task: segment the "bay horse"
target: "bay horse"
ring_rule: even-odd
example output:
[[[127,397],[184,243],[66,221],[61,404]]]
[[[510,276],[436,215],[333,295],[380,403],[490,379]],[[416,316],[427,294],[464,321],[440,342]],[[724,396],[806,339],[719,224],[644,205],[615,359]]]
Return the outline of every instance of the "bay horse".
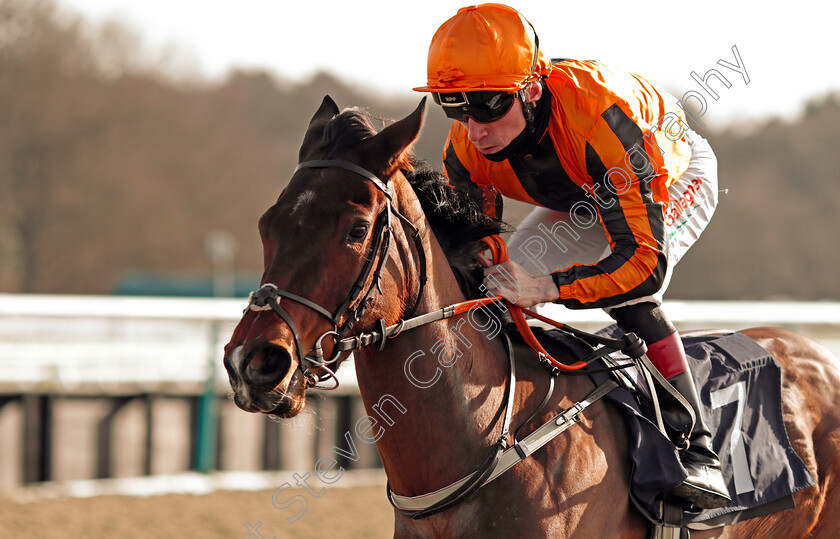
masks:
[[[351,108],[341,112],[328,95],[309,123],[299,154],[300,163],[286,188],[258,222],[265,257],[261,285],[225,348],[224,360],[236,403],[242,410],[292,418],[304,409],[307,390],[330,382],[334,371],[350,353],[335,343],[355,340],[355,365],[359,388],[369,417],[365,432],[375,441],[392,493],[410,498],[443,488],[480,468],[501,438],[506,413],[514,426],[524,423],[546,393],[550,377],[531,352],[518,353],[511,364],[504,337],[487,329],[491,315],[464,322],[469,313],[443,318],[408,329],[399,322],[467,300],[463,285],[480,270],[476,255],[483,249],[476,240],[490,230],[476,217],[432,231],[431,214],[447,205],[443,188],[434,192],[424,209],[409,179],[413,163],[411,149],[421,130],[425,99],[413,113],[377,132],[369,115]],[[647,537],[649,525],[629,501],[626,426],[610,404],[600,400],[581,413],[579,423],[458,504],[419,520],[395,510],[394,537]],[[692,531],[693,537],[830,537],[840,531],[840,427],[838,362],[827,350],[804,336],[777,328],[757,328],[743,331],[775,357],[783,368],[783,415],[791,442],[818,483],[794,494],[795,508],[703,532]],[[544,421],[584,397],[595,387],[588,377],[557,377],[553,397],[538,418]],[[515,391],[509,395],[511,365],[516,373]]]

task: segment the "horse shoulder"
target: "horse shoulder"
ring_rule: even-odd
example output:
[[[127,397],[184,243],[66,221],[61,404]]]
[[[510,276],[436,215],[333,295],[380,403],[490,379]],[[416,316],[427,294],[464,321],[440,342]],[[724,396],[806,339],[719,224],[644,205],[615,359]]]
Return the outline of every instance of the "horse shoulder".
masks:
[[[547,537],[645,537],[648,525],[633,506],[628,494],[629,466],[626,423],[617,408],[603,398],[589,407],[580,416],[580,421],[517,466],[518,480],[525,482],[525,489],[545,514],[554,516],[542,522]],[[554,395],[538,420],[531,421],[531,430],[585,397],[595,386],[588,376],[560,376],[555,379]],[[524,390],[518,414],[514,418],[513,429],[543,400],[548,385],[546,372],[534,356],[533,362],[518,362],[517,369]]]

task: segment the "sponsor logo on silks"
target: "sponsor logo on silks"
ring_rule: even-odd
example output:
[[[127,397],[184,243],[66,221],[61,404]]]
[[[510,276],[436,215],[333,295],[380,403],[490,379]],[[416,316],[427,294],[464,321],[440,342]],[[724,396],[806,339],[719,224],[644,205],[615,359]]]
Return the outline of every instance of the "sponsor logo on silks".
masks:
[[[699,206],[698,198],[704,197],[700,191],[703,181],[701,178],[693,178],[690,185],[685,190],[680,197],[670,200],[668,207],[666,209],[666,226],[671,227],[675,226],[680,218],[686,213],[686,210],[692,210]],[[684,217],[689,218],[692,212],[690,212]]]

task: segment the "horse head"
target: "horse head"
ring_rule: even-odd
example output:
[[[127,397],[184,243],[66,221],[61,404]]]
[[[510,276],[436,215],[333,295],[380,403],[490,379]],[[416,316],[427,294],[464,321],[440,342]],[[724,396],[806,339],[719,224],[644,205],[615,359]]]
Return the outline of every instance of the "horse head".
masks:
[[[260,289],[250,297],[249,305],[225,349],[224,363],[234,394],[235,403],[244,410],[286,417],[296,416],[304,407],[306,389],[334,378],[334,371],[349,354],[336,350],[335,343],[351,332],[370,330],[379,319],[391,324],[420,299],[422,264],[410,235],[417,232],[403,214],[423,215],[415,198],[399,196],[400,192],[410,188],[401,171],[410,168],[410,151],[421,129],[425,98],[412,114],[377,133],[367,116],[351,109],[341,113],[333,100],[327,96],[310,122],[300,150],[298,167],[276,202],[259,219],[259,231],[263,247],[264,267]],[[406,198],[413,207],[399,207]]]

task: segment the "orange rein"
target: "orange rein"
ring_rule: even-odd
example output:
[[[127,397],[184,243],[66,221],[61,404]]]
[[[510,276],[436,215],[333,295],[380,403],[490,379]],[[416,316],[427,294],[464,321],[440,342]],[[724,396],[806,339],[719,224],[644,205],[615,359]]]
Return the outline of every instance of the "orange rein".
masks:
[[[477,306],[489,304],[498,301],[504,301],[511,315],[518,330],[531,349],[542,358],[546,360],[553,366],[562,371],[576,371],[586,366],[587,362],[579,361],[571,365],[561,363],[552,357],[541,345],[535,336],[525,317],[525,313],[539,320],[559,328],[564,328],[564,324],[547,318],[527,309],[518,306],[500,296],[496,296],[475,300],[466,301],[454,305],[455,315],[464,313]],[[508,260],[508,254],[507,247],[503,239],[497,235],[487,236],[482,240],[491,252],[495,265]]]

